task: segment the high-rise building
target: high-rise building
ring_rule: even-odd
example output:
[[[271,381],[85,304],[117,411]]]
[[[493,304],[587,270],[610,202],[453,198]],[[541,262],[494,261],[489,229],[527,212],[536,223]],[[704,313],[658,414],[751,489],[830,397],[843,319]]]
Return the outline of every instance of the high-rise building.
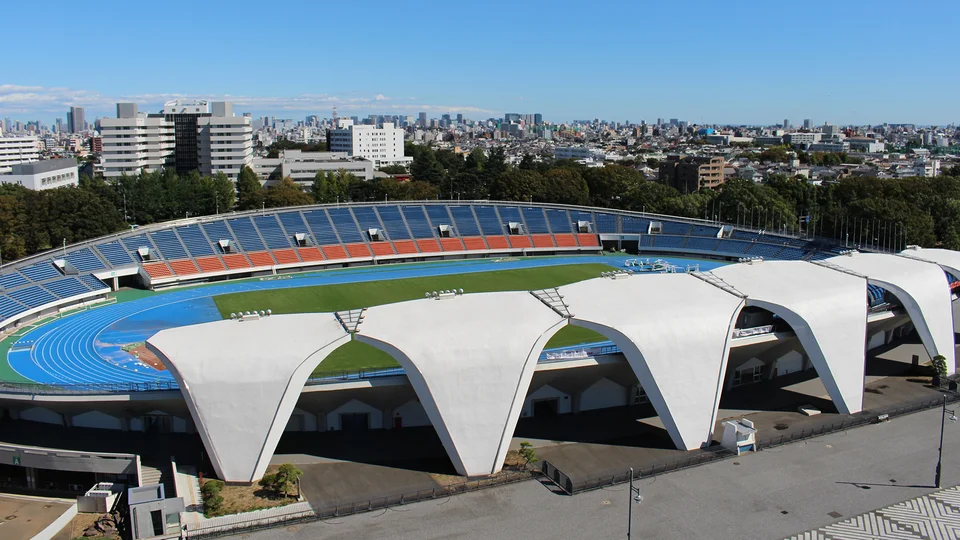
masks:
[[[203,175],[212,175],[222,172],[235,181],[242,166],[251,164],[253,152],[251,117],[233,115],[232,103],[185,100],[167,102],[161,114],[138,113],[136,103],[121,103],[117,105],[117,119],[102,118],[104,176],[111,177],[154,171],[166,167],[175,167],[180,174],[196,170]]]
[[[784,129],[788,128],[790,124],[788,119],[784,119],[782,125],[782,126]]]
[[[378,167],[385,165],[407,165],[412,161],[412,157],[405,157],[404,152],[404,134],[402,129],[396,128],[393,123],[383,123],[381,127],[365,125],[355,125],[351,120],[341,119],[338,128],[329,130],[327,134],[327,147],[329,152],[345,152],[348,156],[365,158],[371,160]]]
[[[460,125],[464,123],[463,119],[464,121],[463,115],[462,113],[458,113],[456,116],[456,121],[458,125]]]
[[[811,119],[804,119],[803,121],[803,125],[804,129],[809,129],[813,126],[812,125]]]
[[[535,113],[534,116],[534,124],[537,125],[541,125],[543,122],[543,118],[541,113]]]
[[[425,112],[420,112],[419,115],[418,125],[422,128],[426,128],[427,126],[427,113]]]
[[[68,131],[71,133],[78,133],[85,130],[86,126],[84,115],[84,109],[81,107],[71,107],[67,115],[68,125]]]
[[[504,113],[504,123],[508,124],[514,122],[519,122],[522,116],[518,113]]]
[[[40,155],[41,143],[37,137],[18,137],[6,136],[0,138],[0,172],[8,172],[13,165],[35,161],[39,160]]]

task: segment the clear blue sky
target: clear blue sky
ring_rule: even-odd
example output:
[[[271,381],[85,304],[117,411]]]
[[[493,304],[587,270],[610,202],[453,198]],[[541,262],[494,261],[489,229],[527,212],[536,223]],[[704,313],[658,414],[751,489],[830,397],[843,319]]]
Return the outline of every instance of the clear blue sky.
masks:
[[[902,122],[945,124],[960,121],[957,25],[960,20],[960,0],[930,0],[923,2],[842,0],[791,2],[625,0],[621,2],[524,1],[440,2],[217,1],[113,2],[5,2],[2,28],[6,52],[0,58],[0,116],[51,121],[72,105],[87,107],[87,119],[112,114],[117,100],[136,101],[151,112],[174,95],[233,99],[237,111],[299,119],[310,113],[328,117],[336,103],[341,115],[380,113],[463,113],[469,118],[486,118],[508,112],[542,112],[550,122],[589,118],[639,122],[674,117],[694,122],[768,124],[788,119],[795,125],[810,117],[815,124]]]

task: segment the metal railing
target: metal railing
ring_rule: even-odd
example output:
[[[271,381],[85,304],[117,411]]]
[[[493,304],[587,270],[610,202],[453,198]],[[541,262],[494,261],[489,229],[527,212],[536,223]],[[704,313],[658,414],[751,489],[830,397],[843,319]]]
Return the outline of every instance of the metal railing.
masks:
[[[48,394],[59,395],[63,394],[78,395],[93,395],[122,393],[179,390],[178,382],[171,380],[158,380],[147,382],[86,383],[52,384],[0,382],[0,393],[17,394]]]

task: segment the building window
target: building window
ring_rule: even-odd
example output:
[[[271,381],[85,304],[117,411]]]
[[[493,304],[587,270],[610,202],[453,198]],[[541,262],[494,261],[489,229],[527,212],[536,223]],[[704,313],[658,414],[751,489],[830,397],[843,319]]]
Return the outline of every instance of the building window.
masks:
[[[762,366],[756,366],[752,367],[739,369],[734,372],[733,385],[734,387],[759,382],[762,380]]]

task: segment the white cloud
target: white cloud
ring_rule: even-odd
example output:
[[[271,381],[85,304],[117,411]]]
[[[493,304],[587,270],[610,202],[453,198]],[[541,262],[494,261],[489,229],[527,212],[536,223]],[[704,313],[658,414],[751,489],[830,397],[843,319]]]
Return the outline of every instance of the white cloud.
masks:
[[[295,111],[320,112],[330,110],[334,106],[343,111],[363,111],[387,113],[412,111],[478,113],[495,113],[496,111],[468,105],[442,105],[415,103],[415,98],[391,98],[380,93],[370,96],[340,96],[325,94],[303,94],[295,96],[252,96],[225,94],[213,95],[197,95],[177,93],[155,93],[128,95],[107,95],[94,91],[68,88],[4,84],[0,86],[0,115],[44,115],[52,113],[61,116],[72,106],[81,106],[89,109],[88,118],[98,114],[112,114],[115,104],[119,102],[134,102],[141,106],[141,110],[158,111],[166,101],[177,99],[202,99],[232,101],[238,109],[267,112]]]

